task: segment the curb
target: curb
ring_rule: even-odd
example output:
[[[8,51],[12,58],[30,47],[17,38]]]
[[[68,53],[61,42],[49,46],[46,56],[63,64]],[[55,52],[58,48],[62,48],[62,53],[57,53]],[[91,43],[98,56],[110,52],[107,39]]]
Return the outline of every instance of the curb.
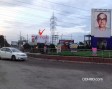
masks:
[[[70,56],[63,56],[53,55],[39,54],[41,55],[32,54],[28,54],[29,57],[40,58],[51,60],[64,61],[78,62],[85,62],[98,63],[105,63],[103,64],[107,63],[112,64],[112,58],[107,58],[93,57],[84,57]]]

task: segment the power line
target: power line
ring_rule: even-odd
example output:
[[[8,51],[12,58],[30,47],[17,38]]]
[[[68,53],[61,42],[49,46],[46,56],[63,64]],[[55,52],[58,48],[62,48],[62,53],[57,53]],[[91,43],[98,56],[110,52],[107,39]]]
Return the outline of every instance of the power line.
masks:
[[[79,25],[80,24],[68,22],[63,21],[59,21],[57,22],[62,22],[63,23],[75,25]],[[32,19],[29,20],[17,21],[14,22],[18,22],[29,23],[25,21],[32,21]],[[63,26],[58,24],[57,24],[57,26]],[[7,17],[9,17],[8,14]],[[14,17],[13,19],[15,19]],[[38,24],[37,26],[39,26]],[[1,15],[1,14],[0,13],[0,15]],[[13,17],[13,16],[12,15],[12,17]],[[49,23],[49,20],[48,21]],[[8,22],[8,21],[7,20],[7,22]],[[10,22],[10,21],[9,20],[9,22]],[[27,26],[26,25],[26,27],[27,27]]]
[[[84,9],[72,6],[64,4],[62,4],[58,3],[47,0],[45,0],[45,1],[55,4],[65,6],[77,9],[85,11],[90,11],[85,9]]]
[[[38,16],[39,17],[43,18],[44,17]],[[77,17],[81,19],[83,18]],[[48,19],[50,18],[46,18],[44,19]],[[70,23],[73,24],[75,23]],[[23,15],[22,17],[24,17]],[[29,16],[28,18],[30,18]],[[61,22],[63,22],[62,20]],[[6,3],[7,3],[7,2],[6,1]],[[23,14],[23,13],[22,12],[22,14]],[[31,14],[30,13],[30,15],[31,15]],[[37,16],[36,15],[36,17],[37,17]]]
[[[69,7],[77,9],[84,11],[88,11],[90,10],[80,8],[78,7],[68,5],[64,4],[60,3],[62,4],[54,2],[48,0],[44,0],[50,3],[52,3],[58,5]],[[30,3],[26,3],[23,1],[15,0],[18,2],[24,3],[30,5],[32,5]],[[4,2],[3,0],[2,2]],[[39,2],[39,1],[38,0],[38,2]]]
[[[38,7],[46,9],[52,9],[50,8],[43,6],[45,7],[42,6],[38,6]],[[31,9],[36,9],[37,11],[37,8],[32,7],[34,8],[27,6],[23,6]],[[77,16],[75,16],[83,19],[87,19],[88,18],[84,18]],[[57,14],[64,15],[64,14],[58,12],[58,14],[56,11]],[[61,10],[54,9],[52,10],[59,11]],[[26,2],[19,1],[18,2],[24,3]],[[12,3],[5,2],[5,3],[12,4]],[[25,3],[29,5],[31,4],[27,3]],[[70,13],[68,12],[63,12],[66,13]],[[86,16],[84,17],[89,17],[87,16]],[[34,4],[33,6],[35,6]],[[38,3],[39,3],[39,2],[38,1]]]
[[[91,16],[86,16],[82,17],[74,15],[76,16],[73,16],[81,19],[89,19],[87,18]],[[64,15],[66,15],[64,13],[69,14],[66,12],[62,13],[56,12],[55,13],[55,14]],[[47,7],[43,7],[37,6],[41,8],[47,9]],[[72,17],[69,18],[74,19]],[[56,11],[57,11],[57,10],[56,9]]]
[[[50,18],[45,18],[44,16],[44,18],[41,16],[34,16],[37,17],[44,19],[48,19]],[[58,21],[59,22],[69,23],[70,22]],[[32,21],[32,18],[31,17],[27,17],[30,18]],[[28,20],[23,20],[26,21],[30,21]],[[71,23],[69,24],[73,24],[75,23]],[[31,15],[30,13],[29,15]],[[23,15],[22,17],[24,17]],[[1,14],[0,13],[0,15],[1,15]],[[4,15],[4,14],[3,13],[3,15]],[[8,15],[7,14],[7,16],[8,16]],[[25,17],[26,17],[26,16],[25,15]]]
[[[59,22],[66,23],[67,24],[78,25],[77,23],[68,22],[62,21],[60,21],[56,20]],[[23,24],[24,23],[29,23],[25,21],[32,21],[31,17],[30,20],[23,20]],[[8,15],[5,16],[9,17]],[[11,17],[13,17],[13,16],[9,16]],[[16,21],[19,22],[20,22],[20,21]],[[59,26],[61,25],[56,25]],[[39,17],[38,15],[37,17]],[[15,19],[14,17],[13,19]],[[1,14],[0,13],[0,15],[1,15]],[[48,19],[48,21],[49,21],[49,20]],[[8,21],[7,20],[7,22],[8,22]],[[22,22],[22,21],[21,21],[21,22]]]

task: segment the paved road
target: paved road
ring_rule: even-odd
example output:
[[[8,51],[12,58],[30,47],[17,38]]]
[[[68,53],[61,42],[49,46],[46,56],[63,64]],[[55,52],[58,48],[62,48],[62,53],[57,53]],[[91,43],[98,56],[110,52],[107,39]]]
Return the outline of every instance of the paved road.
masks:
[[[45,60],[47,59],[42,60],[38,58],[29,58],[28,61],[16,61],[4,60],[0,60],[0,89],[111,89],[112,85],[112,65],[96,64],[92,64],[74,63],[67,63],[56,61],[51,61]],[[92,79],[92,80],[90,79],[91,77]]]

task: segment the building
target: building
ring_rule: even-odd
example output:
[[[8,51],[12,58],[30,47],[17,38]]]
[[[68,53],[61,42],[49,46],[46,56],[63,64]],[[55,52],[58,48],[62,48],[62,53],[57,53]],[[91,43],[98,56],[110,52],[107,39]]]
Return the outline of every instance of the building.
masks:
[[[88,45],[89,48],[94,47],[94,43],[95,44],[98,49],[112,49],[112,37],[108,38],[104,37],[103,38],[99,37],[94,37],[90,35],[84,35],[84,44],[86,48]],[[94,41],[95,41],[96,42],[94,42]]]
[[[91,35],[84,35],[84,46],[92,47],[91,46]]]

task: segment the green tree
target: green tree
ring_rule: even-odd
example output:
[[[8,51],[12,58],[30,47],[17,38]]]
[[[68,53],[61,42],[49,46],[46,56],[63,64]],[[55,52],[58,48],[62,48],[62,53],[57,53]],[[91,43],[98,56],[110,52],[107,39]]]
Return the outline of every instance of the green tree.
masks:
[[[26,43],[23,45],[24,49],[31,49],[31,46],[27,43]]]
[[[8,47],[11,45],[7,42],[6,38],[5,40],[3,35],[0,35],[0,47],[5,47],[3,46]]]

